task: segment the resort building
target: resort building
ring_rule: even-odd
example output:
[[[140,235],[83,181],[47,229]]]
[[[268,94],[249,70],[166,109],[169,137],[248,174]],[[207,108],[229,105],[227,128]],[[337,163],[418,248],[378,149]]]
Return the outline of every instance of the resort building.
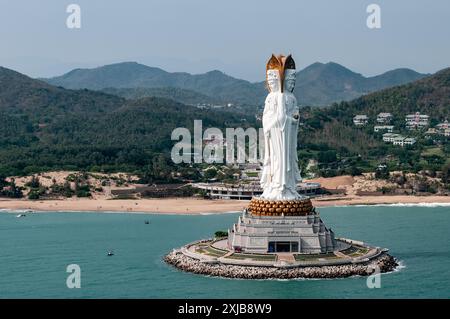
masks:
[[[412,145],[416,143],[416,139],[412,138],[406,138],[400,134],[386,133],[384,134],[383,135],[383,141],[386,142],[391,143],[394,145],[398,145],[403,147],[405,145]]]
[[[450,128],[448,128],[444,130],[443,133],[444,136],[449,137],[450,135]]]
[[[375,126],[374,127],[374,132],[386,131],[387,132],[392,133],[394,128],[394,126],[392,125],[377,125]]]
[[[446,137],[450,136],[450,128],[449,123],[446,119],[444,122],[437,125],[436,126],[437,133]]]
[[[395,138],[394,139],[392,143],[394,144],[392,145],[398,145],[404,147],[402,146],[408,145],[412,145],[416,143],[416,139],[412,138],[406,138],[402,136],[400,136]]]
[[[428,128],[428,129],[425,133],[425,135],[434,135],[438,133],[437,129],[435,128]]]
[[[257,183],[240,184],[210,183],[198,183],[192,184],[192,187],[204,190],[209,197],[215,199],[235,199],[242,200],[251,199],[252,197],[261,195],[263,191],[258,181]],[[297,184],[297,191],[299,194],[311,196],[318,194],[321,190],[321,183],[316,183],[305,182]]]
[[[446,120],[442,123],[440,123],[436,125],[436,129],[438,130],[445,131],[443,130],[448,129],[450,128],[448,120]]]
[[[446,119],[444,122],[437,124],[435,128],[430,128],[425,132],[425,136],[430,137],[434,135],[439,135],[443,136],[448,137],[450,136],[450,125],[448,121]]]
[[[390,133],[387,133],[383,134],[383,141],[386,142],[392,143],[394,140],[396,138],[403,137],[399,134]]]
[[[367,115],[356,115],[353,119],[353,123],[358,126],[362,126],[367,124],[368,123],[368,119]]]
[[[407,128],[412,129],[419,129],[428,126],[429,118],[429,116],[427,115],[420,114],[420,112],[416,112],[415,114],[411,114],[406,116],[405,119]]]
[[[405,138],[403,142],[403,145],[401,146],[408,145],[412,145],[416,143],[416,139],[414,138]]]
[[[379,113],[377,117],[377,123],[384,124],[390,123],[393,117],[391,113]]]
[[[400,135],[401,136],[398,136],[394,138],[393,139],[392,144],[394,145],[398,145],[403,146],[404,144],[405,137],[404,139],[404,137]]]

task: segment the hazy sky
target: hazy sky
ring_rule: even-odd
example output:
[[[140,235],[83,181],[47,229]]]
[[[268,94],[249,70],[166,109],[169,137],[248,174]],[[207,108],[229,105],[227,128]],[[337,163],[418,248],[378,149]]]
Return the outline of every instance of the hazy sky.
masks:
[[[375,75],[393,68],[408,67],[421,72],[431,73],[450,65],[450,0],[339,0],[320,0],[310,1],[292,0],[276,1],[254,0],[57,0],[0,0],[0,65],[11,68],[32,76],[52,76],[64,73],[75,67],[90,67],[125,61],[135,61],[167,70],[200,73],[214,69],[219,69],[230,75],[253,81],[262,80],[266,61],[271,53],[293,53],[298,70],[316,61],[325,62],[334,61],[365,75]],[[81,6],[81,29],[67,29],[66,24],[66,8],[71,2]],[[366,25],[366,6],[376,2],[381,8],[381,29],[369,29]]]

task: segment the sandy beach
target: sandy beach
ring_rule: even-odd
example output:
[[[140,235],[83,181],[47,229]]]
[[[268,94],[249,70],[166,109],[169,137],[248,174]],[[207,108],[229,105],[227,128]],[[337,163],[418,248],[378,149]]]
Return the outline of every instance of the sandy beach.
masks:
[[[18,200],[0,199],[0,209],[13,210],[59,211],[103,212],[125,212],[136,213],[145,212],[149,213],[184,214],[217,213],[240,211],[247,206],[249,201],[243,200],[210,200],[190,198],[171,198],[169,199],[150,199],[128,200],[88,199],[41,200],[34,201],[28,200]],[[400,196],[330,196],[312,199],[313,205],[317,207],[356,205],[397,204],[450,204],[450,196]]]

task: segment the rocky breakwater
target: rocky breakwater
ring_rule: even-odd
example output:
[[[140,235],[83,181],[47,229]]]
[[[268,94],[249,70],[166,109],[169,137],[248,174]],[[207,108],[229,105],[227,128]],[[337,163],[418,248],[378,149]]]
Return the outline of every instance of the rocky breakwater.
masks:
[[[179,251],[174,251],[163,257],[165,261],[170,264],[181,270],[198,274],[221,277],[245,279],[283,279],[306,278],[342,278],[356,275],[365,276],[372,274],[376,268],[382,273],[394,270],[398,265],[396,259],[385,252],[369,261],[363,263],[328,266],[319,266],[297,267],[290,268],[264,267],[228,265],[219,263],[205,263],[185,255]]]

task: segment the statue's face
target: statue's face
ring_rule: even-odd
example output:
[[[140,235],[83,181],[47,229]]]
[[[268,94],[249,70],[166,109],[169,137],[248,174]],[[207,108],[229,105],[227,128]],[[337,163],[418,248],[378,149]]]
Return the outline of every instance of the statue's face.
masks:
[[[267,69],[267,82],[270,92],[275,92],[280,91],[280,78],[279,71],[277,70],[273,70],[269,69],[268,71]]]
[[[296,78],[296,71],[293,69],[288,69],[285,71],[284,86],[284,90],[288,92],[293,92],[295,86]]]

